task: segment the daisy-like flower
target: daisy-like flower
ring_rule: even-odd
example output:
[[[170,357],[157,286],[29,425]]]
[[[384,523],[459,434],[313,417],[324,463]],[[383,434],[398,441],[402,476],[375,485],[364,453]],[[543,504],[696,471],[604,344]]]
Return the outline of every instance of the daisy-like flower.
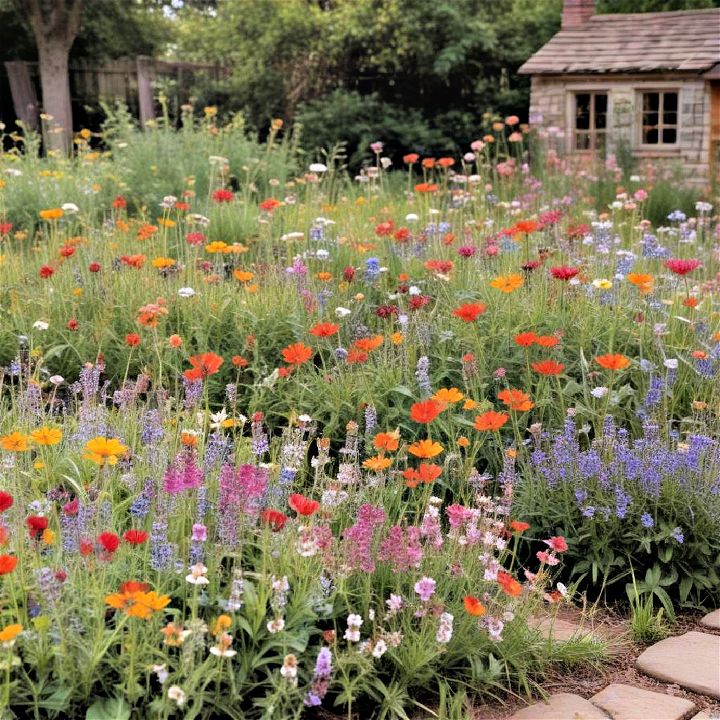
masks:
[[[207,567],[201,563],[197,563],[190,567],[190,574],[185,577],[187,582],[194,585],[208,585],[209,581],[206,575],[208,571]]]

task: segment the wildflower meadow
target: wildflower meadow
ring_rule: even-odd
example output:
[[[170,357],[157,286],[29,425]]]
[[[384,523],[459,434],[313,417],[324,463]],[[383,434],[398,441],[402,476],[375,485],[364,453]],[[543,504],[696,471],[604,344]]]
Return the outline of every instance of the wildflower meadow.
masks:
[[[717,608],[720,597],[720,235],[712,191],[681,186],[665,172],[644,164],[630,174],[614,164],[576,166],[544,149],[516,117],[491,119],[462,157],[385,156],[381,139],[371,145],[373,163],[349,175],[337,150],[316,156],[303,150],[302,132],[275,120],[266,142],[254,140],[239,121],[224,126],[210,107],[196,119],[186,107],[180,129],[161,122],[140,133],[122,112],[111,114],[101,133],[79,132],[73,157],[41,157],[33,134],[6,137],[0,175],[0,718],[173,718],[470,718],[474,703],[535,694],[549,670],[599,667],[610,657],[602,640],[550,643],[531,621],[564,608],[593,605],[627,611],[641,601],[671,620],[688,611]]]

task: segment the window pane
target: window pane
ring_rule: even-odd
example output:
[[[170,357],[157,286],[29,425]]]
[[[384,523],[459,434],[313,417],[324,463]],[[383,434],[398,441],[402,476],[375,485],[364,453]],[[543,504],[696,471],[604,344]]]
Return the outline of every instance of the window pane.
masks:
[[[643,143],[650,144],[658,144],[658,131],[656,127],[645,125],[643,129]]]
[[[607,125],[607,94],[595,94],[595,121],[594,125],[596,129],[605,129]]]
[[[659,103],[660,93],[645,93],[643,96],[643,108],[644,112],[659,112]]]
[[[677,125],[677,111],[667,111],[667,107],[663,113],[663,125]]]
[[[676,128],[667,128],[667,127],[663,129],[662,136],[662,144],[672,144],[676,143],[677,133]]]
[[[663,108],[665,112],[677,112],[678,104],[678,93],[673,92],[663,93]]]
[[[590,94],[576,94],[576,112],[575,127],[579,130],[588,130],[590,127]]]
[[[575,150],[590,150],[590,136],[589,132],[576,132]]]

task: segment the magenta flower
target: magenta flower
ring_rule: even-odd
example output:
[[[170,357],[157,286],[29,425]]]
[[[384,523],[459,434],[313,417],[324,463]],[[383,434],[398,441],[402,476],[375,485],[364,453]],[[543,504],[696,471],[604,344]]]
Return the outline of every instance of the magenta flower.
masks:
[[[436,588],[436,582],[433,578],[424,577],[414,584],[414,590],[419,596],[422,602],[427,602],[434,593]]]

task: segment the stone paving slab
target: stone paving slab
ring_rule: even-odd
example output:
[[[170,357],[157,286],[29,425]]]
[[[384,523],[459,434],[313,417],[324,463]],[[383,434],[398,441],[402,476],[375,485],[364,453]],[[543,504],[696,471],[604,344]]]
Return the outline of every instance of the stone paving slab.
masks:
[[[699,713],[691,718],[691,720],[720,720],[720,709],[717,712],[704,710]]]
[[[685,720],[695,708],[695,705],[689,700],[665,694],[650,691],[623,684],[613,683],[592,697],[591,702],[607,712],[613,720]]]
[[[716,630],[720,630],[720,609],[718,609],[708,614],[700,621],[703,626]]]
[[[637,668],[648,675],[667,682],[677,684],[692,691],[720,699],[720,636],[693,631],[681,635],[664,639],[645,650],[636,660]]]
[[[547,617],[540,616],[530,617],[528,624],[529,626],[540,631],[544,638],[548,639],[552,638],[554,642],[566,642],[572,640],[583,640],[592,641],[596,639],[591,630],[587,625],[579,626],[578,624],[559,618],[554,619]]]
[[[550,696],[546,701],[522,709],[515,713],[509,720],[610,720],[609,716],[581,696],[569,693],[562,693]]]

